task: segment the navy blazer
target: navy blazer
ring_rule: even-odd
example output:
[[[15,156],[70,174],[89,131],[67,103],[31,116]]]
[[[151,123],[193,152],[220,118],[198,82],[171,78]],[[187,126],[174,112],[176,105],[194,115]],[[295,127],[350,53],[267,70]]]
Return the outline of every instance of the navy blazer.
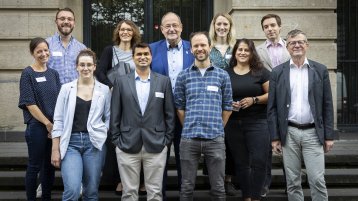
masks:
[[[314,119],[315,127],[320,143],[324,144],[325,140],[333,140],[334,136],[333,127],[333,105],[331,89],[328,70],[325,66],[317,62],[308,59],[309,64],[308,73],[309,78],[308,91],[308,97],[311,110]],[[286,136],[288,131],[288,114],[291,103],[290,79],[290,61],[288,61],[276,67],[272,71],[269,83],[269,94],[267,107],[269,132],[271,133],[271,141],[280,140],[283,146],[286,140]]]
[[[166,41],[165,39],[150,44],[150,46],[152,54],[152,60],[151,67],[152,71],[156,72],[160,74],[168,76],[168,65],[167,54],[168,50]],[[192,65],[194,61],[194,57],[191,52],[190,47],[190,42],[188,41],[182,40],[183,48],[183,70],[187,68]]]

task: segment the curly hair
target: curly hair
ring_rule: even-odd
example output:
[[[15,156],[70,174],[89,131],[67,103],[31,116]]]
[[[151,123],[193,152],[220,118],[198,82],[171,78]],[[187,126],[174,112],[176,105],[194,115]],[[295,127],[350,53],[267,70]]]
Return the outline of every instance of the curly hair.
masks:
[[[119,32],[123,23],[127,24],[132,27],[133,33],[131,41],[131,48],[136,44],[137,44],[141,41],[141,37],[140,32],[138,27],[133,21],[129,20],[121,20],[117,25],[113,32],[113,39],[112,39],[115,45],[119,45],[121,41],[119,36]]]
[[[240,44],[243,43],[248,45],[250,53],[249,64],[252,75],[257,76],[261,74],[261,71],[264,67],[256,50],[254,43],[251,39],[242,38],[237,40],[233,48],[233,54],[231,58],[229,63],[229,67],[233,68],[234,67],[237,65],[236,52]]]

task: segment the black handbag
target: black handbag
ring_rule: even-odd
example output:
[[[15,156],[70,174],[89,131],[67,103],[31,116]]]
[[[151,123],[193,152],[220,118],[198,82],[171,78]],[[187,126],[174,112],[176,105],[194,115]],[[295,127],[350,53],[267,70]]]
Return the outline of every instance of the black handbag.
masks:
[[[131,69],[129,64],[122,61],[119,61],[118,57],[114,48],[114,46],[112,52],[116,55],[117,59],[119,62],[114,66],[107,72],[107,77],[113,86],[115,79],[122,75],[123,75],[127,74],[131,72]]]

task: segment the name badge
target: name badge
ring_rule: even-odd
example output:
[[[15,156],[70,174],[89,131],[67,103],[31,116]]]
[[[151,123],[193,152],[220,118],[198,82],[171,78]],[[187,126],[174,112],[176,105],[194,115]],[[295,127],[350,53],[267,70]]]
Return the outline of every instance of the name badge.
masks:
[[[53,51],[55,52],[52,52],[52,56],[56,56],[54,57],[58,56],[62,56],[61,57],[63,56],[62,52],[57,51]]]
[[[211,91],[218,92],[218,87],[216,86],[208,86],[207,89],[207,91]]]
[[[229,60],[230,58],[231,60],[232,54],[226,54],[225,57],[225,59]]]
[[[155,92],[155,97],[160,98],[164,98],[164,93],[160,92]]]
[[[36,78],[36,81],[39,82],[45,82],[46,81],[46,77],[42,76],[44,77],[40,77]]]

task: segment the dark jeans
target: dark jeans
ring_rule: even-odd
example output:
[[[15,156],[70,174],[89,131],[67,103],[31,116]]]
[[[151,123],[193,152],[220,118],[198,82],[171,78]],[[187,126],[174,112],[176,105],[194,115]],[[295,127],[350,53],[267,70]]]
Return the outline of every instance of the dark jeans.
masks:
[[[248,119],[244,120],[229,120],[226,126],[225,130],[230,149],[233,150],[233,155],[235,163],[236,174],[239,179],[240,186],[244,198],[260,199],[261,190],[264,185],[266,176],[266,167],[269,153],[268,148],[270,143],[267,123],[267,119]]]
[[[48,138],[48,132],[45,126],[41,123],[28,123],[25,133],[25,136],[28,148],[28,162],[25,181],[26,189],[27,200],[36,200],[37,178],[40,171],[41,171],[41,178],[40,178],[42,189],[42,200],[51,200],[51,190],[53,185],[54,179],[55,168],[52,166],[51,162],[52,140]]]
[[[182,171],[182,183],[180,195],[180,201],[193,201],[193,195],[197,173],[198,164],[201,156],[203,154],[208,168],[209,178],[211,188],[210,192],[211,196],[211,200],[216,201],[224,201],[225,199],[224,179],[225,171],[225,148],[224,137],[218,137],[214,139],[192,139],[182,138],[180,144],[180,152]]]
[[[175,160],[176,164],[178,188],[180,192],[181,186],[181,177],[182,179],[180,160],[180,152],[179,148],[181,136],[182,128],[181,124],[178,118],[176,118],[175,130],[174,135],[173,143],[174,147]],[[166,201],[167,199],[166,195],[167,179],[167,169],[170,156],[170,150],[171,146],[168,147],[167,158],[166,166],[165,168],[163,178],[163,185],[162,189],[163,201]]]

